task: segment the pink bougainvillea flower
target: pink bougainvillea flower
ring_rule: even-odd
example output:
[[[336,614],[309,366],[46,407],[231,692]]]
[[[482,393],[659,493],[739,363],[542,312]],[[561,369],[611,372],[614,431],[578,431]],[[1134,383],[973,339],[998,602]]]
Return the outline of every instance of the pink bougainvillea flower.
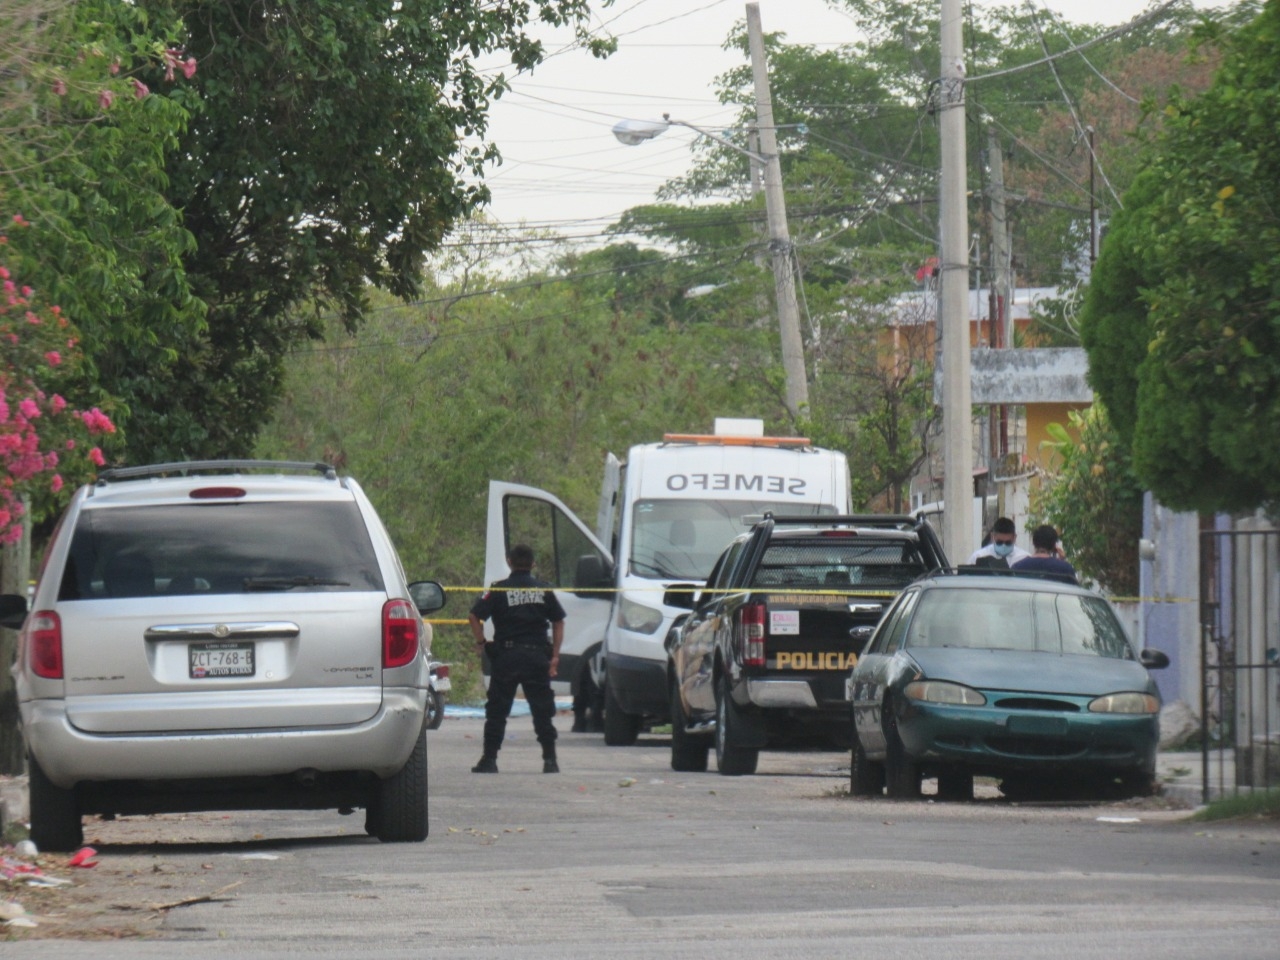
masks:
[[[62,360],[60,353],[57,351],[49,351],[44,354],[45,359],[50,365],[55,367],[61,364]]]
[[[80,416],[91,434],[104,433],[115,433],[116,428],[107,415],[95,406],[89,411],[80,412]]]
[[[67,91],[67,86],[64,80],[60,79],[56,79],[52,85],[52,89],[55,94],[59,96],[64,96]]]
[[[51,313],[56,316],[61,315],[61,309],[59,305],[54,305],[49,308]]]
[[[119,74],[121,66],[119,61],[117,58],[111,65],[109,69],[112,76],[114,76]]]
[[[105,89],[99,92],[98,103],[100,108],[104,110],[111,108],[114,99],[114,92],[108,89]]]
[[[19,411],[28,421],[40,417],[41,413],[38,404],[32,398],[23,398],[19,404]]]
[[[135,99],[144,99],[150,92],[148,86],[144,83],[136,78],[132,78],[132,82],[134,86]]]
[[[0,279],[6,280],[10,279],[11,275],[7,268],[0,266]]]
[[[197,60],[193,57],[188,57],[182,64],[182,71],[185,78],[189,79],[193,77],[197,70]]]
[[[76,441],[73,439],[66,439],[65,446],[66,450],[70,451],[76,449]]]
[[[21,227],[30,226],[30,222],[25,219],[22,214],[18,213],[13,215],[12,222],[17,226]]]
[[[54,474],[51,479],[50,484],[50,488],[53,493],[59,492],[63,486],[63,480],[59,474]]]
[[[95,447],[91,448],[88,454],[90,460],[97,466],[103,466],[105,463],[105,459],[99,447]]]
[[[66,408],[67,404],[66,400],[61,395],[55,394],[50,399],[50,401],[52,408],[55,413],[60,413]]]

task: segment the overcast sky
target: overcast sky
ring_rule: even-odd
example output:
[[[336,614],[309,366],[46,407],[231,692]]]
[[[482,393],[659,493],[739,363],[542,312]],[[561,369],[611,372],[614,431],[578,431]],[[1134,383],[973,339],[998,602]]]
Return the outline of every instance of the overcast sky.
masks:
[[[597,232],[629,207],[651,201],[661,183],[688,170],[693,132],[675,127],[657,139],[632,148],[622,145],[610,134],[613,123],[622,118],[659,119],[664,114],[710,128],[731,123],[736,110],[719,105],[714,94],[715,77],[743,61],[739,53],[720,49],[735,22],[745,19],[745,0],[616,0],[612,7],[598,9],[594,25],[618,38],[618,52],[603,62],[570,47],[570,34],[544,34],[550,58],[531,73],[514,78],[511,89],[491,110],[490,137],[499,145],[505,161],[486,176],[494,197],[487,216],[502,223],[548,229],[584,237]],[[860,36],[854,19],[822,0],[758,0],[765,32],[784,32],[790,42],[830,47],[852,42]],[[1049,6],[1072,21],[1118,25],[1157,5],[1159,0],[1057,0]]]

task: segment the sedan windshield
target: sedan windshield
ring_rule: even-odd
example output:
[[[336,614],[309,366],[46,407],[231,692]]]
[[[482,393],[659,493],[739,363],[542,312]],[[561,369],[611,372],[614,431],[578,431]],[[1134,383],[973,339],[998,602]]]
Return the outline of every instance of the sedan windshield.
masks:
[[[906,647],[956,647],[1011,650],[1098,656],[1119,659],[1132,659],[1131,648],[1114,613],[1103,598],[1027,590],[935,589],[923,593],[906,638]]]
[[[630,563],[630,571],[637,576],[658,579],[705,580],[727,543],[761,519],[767,511],[780,516],[834,515],[834,506],[823,505],[737,500],[714,501],[698,500],[639,500],[635,506]]]

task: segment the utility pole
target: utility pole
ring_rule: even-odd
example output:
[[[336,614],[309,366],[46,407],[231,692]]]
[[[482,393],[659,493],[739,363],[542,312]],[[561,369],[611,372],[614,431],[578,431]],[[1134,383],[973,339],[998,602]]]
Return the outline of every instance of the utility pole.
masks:
[[[969,278],[965,106],[961,0],[941,0],[941,65],[939,95],[941,151],[940,190],[940,258],[941,262],[940,331],[943,360],[944,514],[945,548],[954,562],[962,562],[973,549],[973,468],[970,358]]]
[[[792,251],[787,219],[761,22],[758,3],[747,3],[746,13],[756,101],[756,114],[761,154],[765,162],[763,176],[770,247],[780,329],[782,358],[785,375],[785,404],[792,419],[797,420],[809,405],[809,399],[796,293]]]
[[[988,130],[988,147],[990,190],[989,198],[992,242],[992,347],[1007,348],[1013,345],[1011,261],[1010,233],[1006,210],[1006,195],[1003,174],[1003,151],[995,127]],[[991,458],[993,462],[1008,453],[1008,411],[1006,405],[997,405],[992,408],[992,441]]]

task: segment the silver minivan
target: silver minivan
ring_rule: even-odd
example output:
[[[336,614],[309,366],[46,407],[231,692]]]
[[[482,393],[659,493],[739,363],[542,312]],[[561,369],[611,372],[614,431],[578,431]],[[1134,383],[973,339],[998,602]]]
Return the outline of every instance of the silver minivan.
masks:
[[[202,461],[110,470],[77,492],[51,537],[29,614],[15,596],[4,598],[5,626],[22,622],[14,671],[29,765],[32,838],[41,849],[66,850],[81,845],[83,815],[284,808],[366,810],[366,831],[384,841],[422,841],[428,833],[425,718],[430,676],[422,616],[443,606],[444,590],[434,580],[408,584],[391,540],[359,484],[327,465],[252,461]]]

